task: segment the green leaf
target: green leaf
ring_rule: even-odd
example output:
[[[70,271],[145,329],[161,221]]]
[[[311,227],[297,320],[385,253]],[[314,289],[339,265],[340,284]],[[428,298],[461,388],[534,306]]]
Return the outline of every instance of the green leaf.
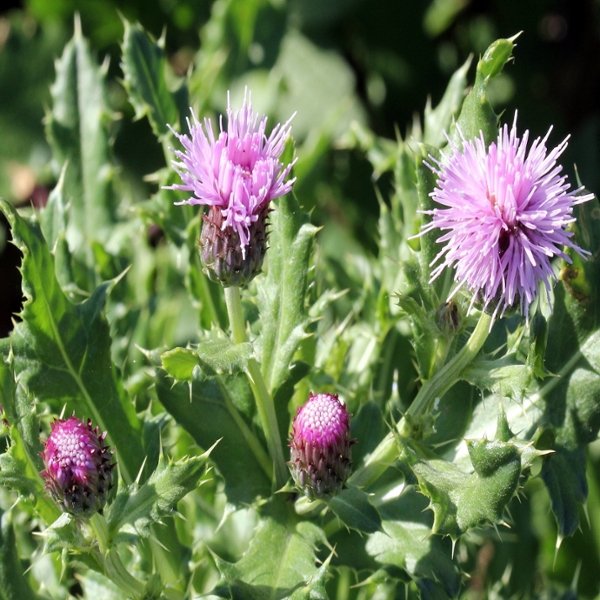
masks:
[[[26,298],[21,314],[23,321],[18,323],[8,340],[14,355],[14,370],[19,373],[19,383],[40,400],[46,401],[56,413],[61,413],[66,402],[68,412],[76,410],[80,417],[91,418],[95,425],[108,432],[110,444],[116,447],[120,471],[127,482],[133,482],[142,464],[144,455],[140,440],[141,425],[125,392],[111,359],[111,342],[108,324],[103,314],[104,306],[109,285],[105,284],[96,289],[88,301],[74,306],[64,294],[54,274],[54,260],[37,225],[24,220],[9,203],[0,200],[0,206],[11,226],[14,242],[22,253],[23,292]]]
[[[270,248],[267,257],[268,262],[265,276],[256,278],[258,293],[258,303],[263,328],[258,342],[261,346],[262,354],[261,366],[267,387],[273,397],[277,390],[287,379],[292,359],[301,341],[305,335],[305,328],[308,321],[305,300],[307,288],[307,277],[313,242],[317,228],[310,223],[306,214],[302,212],[293,195],[288,194],[277,202],[271,216]]]
[[[449,82],[443,97],[439,104],[433,110],[429,99],[425,109],[424,116],[424,129],[423,142],[426,144],[436,148],[440,148],[446,144],[446,135],[449,131],[453,120],[458,113],[464,99],[467,80],[466,76],[473,58],[469,57],[465,63],[453,74]]]
[[[237,563],[232,564],[215,557],[222,579],[212,593],[223,598],[238,598],[262,600],[268,600],[288,598],[292,593],[304,587],[318,575],[315,552],[317,544],[326,544],[326,538],[321,529],[309,522],[298,522],[287,506],[277,498],[265,507],[265,513],[253,536],[248,549]]]
[[[145,483],[140,486],[136,483],[120,487],[117,496],[109,508],[107,517],[110,539],[118,539],[119,534],[139,535],[145,537],[151,535],[151,526],[166,516],[171,516],[177,508],[177,503],[192,490],[196,488],[205,471],[206,459],[210,453],[210,449],[201,455],[182,459],[174,462],[161,456],[156,468]]]
[[[269,497],[271,492],[271,462],[266,453],[262,443],[256,435],[250,421],[254,413],[253,397],[245,376],[207,378],[196,370],[190,383],[174,383],[161,369],[154,374],[158,398],[165,408],[192,437],[201,448],[207,449],[219,440],[210,457],[225,480],[225,492],[229,501],[235,505],[253,502],[257,496]]]
[[[44,541],[44,553],[58,552],[67,549],[75,552],[88,554],[87,559],[94,560],[93,554],[90,547],[89,541],[84,538],[81,528],[74,517],[66,513],[62,513],[51,525],[44,530],[42,534]],[[95,560],[97,569],[102,570]]]
[[[530,367],[519,362],[515,354],[511,353],[499,359],[490,360],[479,355],[466,368],[461,374],[461,378],[481,389],[489,390],[502,397],[509,397],[517,400],[521,399],[531,383],[534,374]]]
[[[168,89],[165,77],[165,70],[167,66],[164,50],[164,43],[155,43],[139,25],[133,25],[124,21],[125,30],[122,48],[123,70],[125,77],[124,83],[129,95],[129,99],[135,110],[136,118],[147,116],[155,134],[160,140],[164,140],[169,134],[168,124],[176,127],[179,112],[175,96]]]
[[[115,216],[117,200],[112,187],[113,171],[111,148],[112,133],[108,127],[113,118],[110,112],[105,85],[105,69],[100,69],[93,58],[86,40],[82,37],[80,27],[76,27],[75,35],[67,45],[56,67],[56,80],[52,88],[53,108],[46,118],[47,135],[54,152],[54,157],[63,173],[64,181],[64,204],[69,206],[71,217],[66,235],[72,250],[81,252],[90,268],[92,263],[88,247],[89,240],[107,241]]]
[[[4,512],[0,511],[0,596],[1,600],[39,600],[39,597],[31,588],[24,573],[24,569],[18,554],[16,545],[11,512]]]
[[[329,507],[341,520],[347,527],[366,533],[372,533],[381,530],[381,518],[378,512],[368,499],[368,495],[355,487],[348,487],[328,502]]]
[[[474,472],[469,473],[461,470],[456,466],[432,453],[418,443],[397,438],[401,449],[401,463],[406,465],[416,476],[421,493],[428,497],[434,514],[433,532],[448,535],[455,539],[470,529],[488,523],[501,522],[504,509],[517,490],[522,469],[527,466],[535,453],[527,452],[527,465],[522,465],[521,455],[530,445],[516,440],[502,441],[508,428],[505,415],[501,413],[496,440],[479,439],[466,442]]]
[[[428,525],[419,522],[383,520],[383,531],[372,534],[369,538],[366,545],[367,552],[374,557],[379,563],[397,566],[405,570],[416,580],[424,586],[429,587],[429,582],[439,581],[447,597],[453,598],[458,594],[460,583],[460,577],[453,561],[448,547],[439,536],[432,536]]]
[[[194,350],[190,348],[182,348],[180,347],[166,352],[161,355],[162,366],[167,372],[171,376],[178,381],[191,381],[193,371],[199,364],[198,358]]]
[[[592,253],[586,262],[579,259],[574,251],[569,252],[573,259],[573,265],[564,265],[561,271],[562,284],[556,285],[554,311],[548,321],[548,338],[546,352],[546,367],[555,377],[545,379],[539,393],[546,405],[540,421],[541,426],[552,431],[555,438],[554,453],[545,458],[542,475],[551,497],[553,509],[558,521],[560,536],[572,535],[579,525],[579,506],[587,496],[584,447],[596,439],[600,426],[600,210],[595,199],[575,207],[576,220],[574,242]]]
[[[23,386],[15,383],[15,376],[10,365],[0,358],[0,400],[8,426],[11,441],[8,449],[0,455],[0,485],[16,491],[25,498],[31,498],[38,513],[46,523],[51,523],[60,515],[60,511],[44,490],[44,483],[40,475],[43,465],[39,454],[42,449],[39,433],[40,427],[35,412],[35,401]]]
[[[196,350],[196,355],[200,366],[207,375],[211,375],[229,373],[234,373],[241,370],[246,370],[248,362],[253,354],[252,344],[248,342],[238,344],[234,344],[231,339],[222,334],[213,334],[213,340],[208,335],[206,340],[202,340]]]

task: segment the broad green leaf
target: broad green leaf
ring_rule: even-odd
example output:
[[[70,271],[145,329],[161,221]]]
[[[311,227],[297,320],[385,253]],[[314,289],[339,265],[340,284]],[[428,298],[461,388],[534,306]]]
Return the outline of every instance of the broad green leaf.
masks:
[[[223,577],[212,593],[223,598],[239,598],[272,600],[288,598],[292,593],[306,586],[310,580],[318,576],[315,551],[318,544],[324,544],[326,540],[322,530],[310,522],[298,522],[295,516],[279,498],[265,507],[264,515],[259,524],[248,549],[240,560],[233,564],[216,558],[217,565]]]
[[[105,84],[105,69],[99,68],[91,53],[87,41],[82,37],[80,27],[76,27],[75,35],[67,45],[56,67],[56,80],[52,88],[53,105],[46,118],[46,129],[59,169],[63,169],[64,185],[64,204],[69,206],[71,216],[66,236],[72,251],[79,251],[90,268],[92,263],[87,245],[91,240],[106,241],[110,233],[110,227],[114,224],[117,200],[112,185],[114,167],[112,162],[110,122],[113,118],[110,111]]]
[[[301,341],[305,335],[305,328],[308,320],[305,302],[307,287],[307,278],[312,247],[317,228],[309,223],[308,216],[300,209],[292,193],[276,201],[275,209],[271,214],[271,232],[269,238],[268,262],[266,275],[256,279],[262,330],[259,342],[262,352],[261,365],[267,387],[273,396],[287,378],[292,359]]]
[[[80,418],[89,418],[104,431],[108,431],[110,444],[116,447],[120,471],[126,482],[134,481],[143,462],[144,454],[140,441],[141,425],[126,394],[110,357],[111,342],[108,325],[103,312],[109,284],[99,287],[85,303],[74,305],[66,298],[54,274],[54,260],[37,225],[24,220],[9,203],[0,200],[0,206],[11,226],[14,242],[22,253],[23,292],[26,298],[21,314],[23,321],[18,324],[7,341],[14,355],[14,369],[19,375],[19,383],[40,400],[46,401],[58,415],[67,403],[67,412],[75,410]]]
[[[196,350],[196,354],[200,366],[205,373],[209,375],[232,373],[246,369],[248,362],[252,356],[253,352],[252,344],[248,342],[239,344],[235,344],[227,337],[221,335],[201,341]]]
[[[228,500],[235,505],[253,502],[257,496],[269,497],[271,491],[271,461],[265,451],[262,441],[258,438],[250,421],[254,413],[253,397],[245,376],[207,378],[196,370],[190,383],[175,383],[163,370],[157,370],[154,377],[159,400],[176,421],[190,434],[201,448],[207,449],[220,440],[211,453],[210,459],[214,462],[225,481],[225,490]]]
[[[136,483],[126,486],[121,486],[115,499],[108,510],[107,519],[110,539],[117,539],[120,534],[137,535],[147,537],[151,532],[151,526],[167,516],[171,516],[177,510],[177,504],[184,496],[197,487],[205,471],[206,460],[211,450],[209,450],[202,455],[188,458],[174,462],[161,456],[156,468],[145,483],[140,486]]]
[[[348,487],[329,501],[328,506],[347,527],[366,533],[372,533],[381,530],[381,518],[375,508],[369,501],[366,493],[354,487]]]
[[[0,511],[0,596],[1,600],[40,600],[40,597],[33,591],[28,582],[16,546],[11,511],[5,512]]]
[[[167,64],[164,49],[164,40],[159,43],[154,42],[144,30],[138,25],[133,25],[125,21],[125,30],[122,48],[123,70],[125,77],[124,83],[138,119],[147,115],[155,135],[162,141],[169,135],[168,124],[176,128],[178,119],[178,107],[174,95],[168,89],[165,77],[165,71]]]

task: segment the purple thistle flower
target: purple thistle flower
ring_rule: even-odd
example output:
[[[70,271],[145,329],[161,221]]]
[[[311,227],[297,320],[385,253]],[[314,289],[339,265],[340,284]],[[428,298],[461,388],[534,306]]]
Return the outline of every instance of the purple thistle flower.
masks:
[[[452,153],[439,161],[432,157],[436,165],[428,165],[438,176],[437,186],[430,196],[443,207],[421,212],[432,216],[432,220],[423,227],[420,235],[439,229],[444,232],[437,241],[445,244],[431,265],[438,263],[431,275],[431,282],[440,276],[446,268],[455,267],[457,284],[449,299],[464,285],[473,293],[470,310],[476,300],[483,303],[483,309],[494,307],[494,317],[503,315],[508,308],[518,307],[528,320],[530,304],[537,298],[540,282],[544,285],[550,303],[551,281],[557,279],[550,260],[556,256],[572,262],[562,248],[570,247],[583,256],[589,253],[571,242],[572,233],[566,229],[575,219],[572,215],[573,205],[593,199],[593,194],[576,195],[582,188],[571,191],[557,159],[567,147],[568,137],[553,150],[547,151],[546,144],[551,128],[543,139],[537,138],[528,150],[529,131],[525,132],[522,139],[517,138],[516,115],[511,129],[506,125],[500,130],[497,142],[492,142],[486,150],[483,134],[473,141],[462,138],[462,150],[451,142]]]
[[[286,181],[295,161],[285,166],[280,159],[291,131],[291,117],[284,125],[278,123],[267,138],[266,131],[267,117],[253,113],[250,94],[245,90],[243,108],[233,113],[228,98],[227,119],[227,131],[223,129],[222,116],[219,122],[219,135],[215,137],[212,120],[206,119],[200,124],[192,110],[192,121],[187,119],[189,135],[177,133],[171,128],[185,150],[172,150],[176,158],[172,163],[183,183],[166,188],[193,193],[189,199],[174,204],[205,205],[209,206],[209,215],[203,215],[204,221],[203,233],[200,242],[202,258],[211,275],[225,285],[242,285],[260,271],[266,247],[266,222],[270,201],[286,194],[291,190],[295,178]],[[249,271],[250,277],[244,274],[244,270]],[[251,268],[245,264],[249,259]]]
[[[291,459],[288,465],[296,486],[310,499],[327,499],[339,492],[343,487],[351,471],[351,446],[355,441],[350,439],[350,417],[345,405],[340,402],[337,395],[327,393],[314,395],[310,393],[308,401],[298,410],[292,425],[292,432],[290,441]]]
[[[85,423],[73,415],[68,420],[58,419],[51,424],[51,434],[44,443],[44,448],[41,454],[45,468],[40,474],[46,481],[46,488],[62,510],[76,516],[88,517],[102,509],[106,502],[107,494],[112,486],[112,453],[104,443],[106,432],[99,434],[98,427],[92,428],[91,419]]]

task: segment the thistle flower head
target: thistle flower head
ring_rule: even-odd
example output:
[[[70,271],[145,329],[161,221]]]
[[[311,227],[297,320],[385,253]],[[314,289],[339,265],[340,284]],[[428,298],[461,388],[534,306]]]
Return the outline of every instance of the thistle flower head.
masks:
[[[343,487],[351,471],[351,446],[354,442],[350,437],[350,417],[345,405],[340,402],[337,395],[324,393],[315,395],[311,393],[307,402],[299,408],[293,423],[290,443],[291,459],[288,465],[296,485],[310,499],[327,499],[339,492]]]
[[[212,275],[226,285],[239,285],[215,273],[210,264],[217,261],[220,268],[231,266],[231,271],[236,271],[236,262],[245,261],[250,253],[250,262],[259,262],[259,272],[266,247],[265,225],[270,201],[289,192],[295,179],[286,180],[294,163],[284,166],[280,159],[291,130],[291,118],[284,125],[277,124],[268,137],[266,133],[267,117],[254,113],[251,104],[251,95],[246,91],[242,108],[234,113],[228,101],[226,131],[221,118],[217,138],[210,118],[200,124],[192,110],[192,120],[187,119],[189,135],[173,132],[185,150],[173,150],[176,159],[171,163],[183,182],[169,188],[193,193],[190,199],[175,204],[206,205],[210,207],[209,216],[204,218],[204,226],[210,230],[202,236],[200,243],[202,257],[208,255],[209,262],[204,265]],[[234,276],[240,280],[239,272]]]
[[[51,434],[44,443],[44,448],[41,454],[45,468],[40,474],[46,481],[46,488],[62,510],[76,516],[88,517],[104,507],[109,489],[112,487],[112,453],[104,443],[106,433],[98,434],[98,427],[92,428],[91,419],[85,423],[73,415],[67,419],[56,419],[51,426]]]
[[[556,279],[551,262],[554,257],[561,257],[571,263],[563,248],[572,248],[582,256],[588,253],[574,244],[567,228],[575,219],[572,214],[574,205],[591,199],[593,195],[577,195],[582,189],[571,190],[566,177],[557,161],[567,146],[568,138],[551,151],[545,148],[551,129],[544,138],[537,138],[528,149],[529,131],[520,139],[517,134],[516,115],[511,129],[506,124],[500,131],[497,141],[486,148],[483,135],[473,140],[462,139],[462,150],[451,143],[452,154],[439,161],[435,159],[430,167],[438,176],[437,186],[430,196],[442,207],[422,212],[432,216],[419,235],[438,229],[443,232],[437,241],[444,245],[432,263],[436,266],[431,275],[431,281],[439,277],[446,268],[455,267],[458,284],[450,296],[463,286],[473,294],[470,309],[476,301],[481,302],[484,310],[494,308],[494,316],[502,316],[508,308],[517,308],[528,318],[530,305],[536,299],[541,284],[545,289],[550,303],[551,282]]]

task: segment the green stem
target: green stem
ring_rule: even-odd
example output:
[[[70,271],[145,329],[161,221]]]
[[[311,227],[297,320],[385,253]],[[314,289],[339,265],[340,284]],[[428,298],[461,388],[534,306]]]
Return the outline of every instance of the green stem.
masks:
[[[456,355],[447,363],[422,387],[407,411],[407,415],[416,419],[429,411],[437,398],[441,398],[459,379],[461,374],[477,355],[488,337],[493,317],[486,312],[482,312],[477,324],[466,343]],[[404,417],[399,423],[397,428],[400,433],[406,433],[406,421]]]
[[[255,359],[251,358],[248,363],[247,375],[255,398],[260,420],[265,434],[269,451],[274,467],[274,482],[276,489],[282,487],[287,479],[288,475],[278,428],[274,404],[266,385],[259,364]],[[241,303],[240,289],[236,286],[225,287],[225,297],[233,340],[235,344],[245,343],[247,338]]]
[[[122,563],[116,549],[110,547],[110,543],[107,523],[104,517],[98,513],[94,513],[89,521],[97,541],[100,553],[104,562],[104,568],[106,576],[118,586],[123,591],[129,596],[137,599],[142,597],[145,589],[144,584],[129,573]]]
[[[137,599],[143,597],[145,588],[144,584],[130,574],[121,561],[117,551],[114,547],[109,552],[105,560],[105,567],[106,575],[122,590],[130,597]]]
[[[108,553],[109,547],[109,540],[108,527],[105,519],[100,513],[96,513],[91,516],[89,521],[97,541],[100,552],[104,557]]]
[[[398,452],[395,440],[395,436],[399,434],[405,437],[411,436],[412,431],[410,423],[429,412],[437,398],[441,398],[460,378],[461,374],[479,352],[488,336],[492,321],[492,317],[483,311],[476,326],[468,340],[461,350],[428,381],[422,387],[407,411],[405,416],[398,422],[395,432],[390,432],[380,443],[363,464],[349,479],[349,483],[358,487],[367,487],[379,478],[389,465],[393,464],[398,456]]]

